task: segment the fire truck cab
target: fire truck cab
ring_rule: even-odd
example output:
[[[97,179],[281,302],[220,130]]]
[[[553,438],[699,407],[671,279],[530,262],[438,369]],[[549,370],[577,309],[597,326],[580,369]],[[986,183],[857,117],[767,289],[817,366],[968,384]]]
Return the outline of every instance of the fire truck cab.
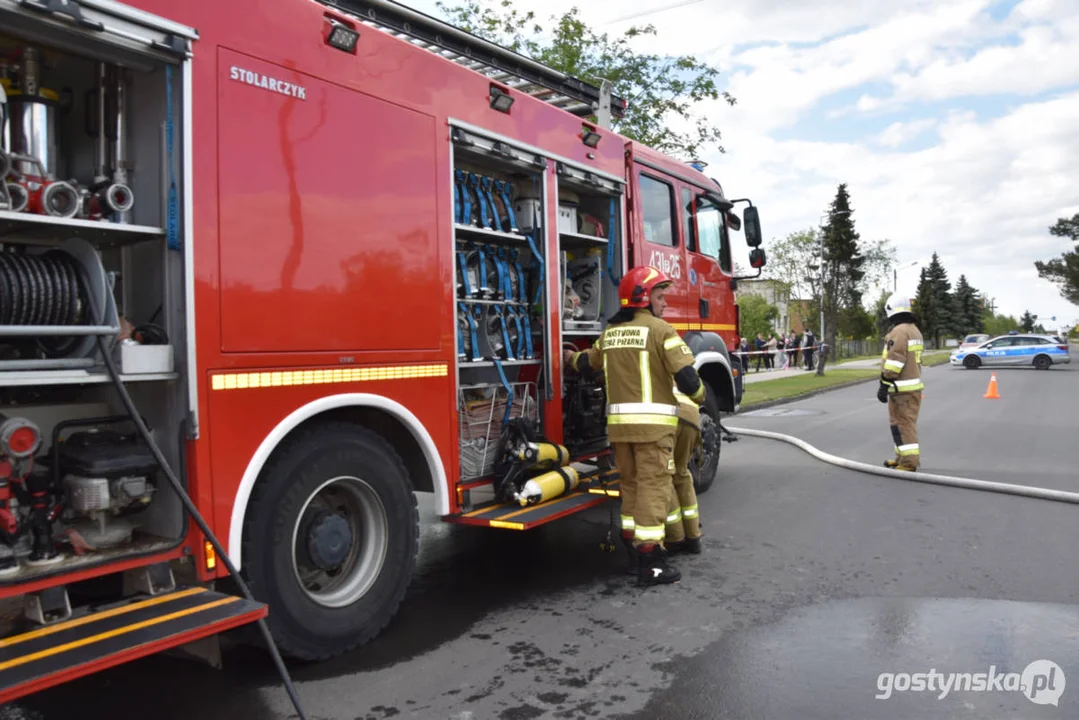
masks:
[[[265,620],[281,653],[313,661],[346,652],[372,639],[391,621],[409,585],[418,550],[417,493],[429,493],[441,521],[523,531],[618,499],[618,480],[606,440],[604,385],[562,371],[561,350],[596,342],[617,305],[617,282],[626,268],[650,263],[675,278],[668,319],[686,337],[708,390],[699,491],[711,485],[719,466],[719,412],[736,412],[741,398],[741,366],[729,351],[739,340],[731,235],[744,229],[754,269],[765,263],[757,209],[696,169],[610,131],[626,104],[609,89],[575,79],[388,0],[173,2],[166,0],[0,0],[0,608],[0,703],[160,650],[178,648],[217,661],[202,640]]]

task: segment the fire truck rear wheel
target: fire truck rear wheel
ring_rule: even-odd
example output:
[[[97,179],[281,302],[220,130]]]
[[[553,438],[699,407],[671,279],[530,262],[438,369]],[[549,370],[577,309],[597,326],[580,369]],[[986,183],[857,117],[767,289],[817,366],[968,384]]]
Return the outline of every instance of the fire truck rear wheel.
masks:
[[[718,470],[722,440],[719,424],[720,420],[720,414],[717,397],[713,388],[706,383],[707,391],[706,402],[700,407],[703,462],[699,466],[695,459],[689,463],[689,468],[694,480],[694,489],[698,495],[706,492],[714,483]]]
[[[393,618],[409,585],[418,550],[419,520],[416,500],[407,471],[397,453],[382,437],[365,428],[345,423],[328,423],[316,425],[287,441],[265,472],[251,499],[244,530],[244,573],[256,598],[269,605],[268,624],[282,654],[302,660],[323,660],[356,648],[374,638]]]

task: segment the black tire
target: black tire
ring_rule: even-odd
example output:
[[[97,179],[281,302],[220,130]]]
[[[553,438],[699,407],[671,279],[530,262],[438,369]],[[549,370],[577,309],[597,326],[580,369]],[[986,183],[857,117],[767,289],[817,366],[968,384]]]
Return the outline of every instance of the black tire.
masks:
[[[267,622],[281,653],[300,660],[324,660],[358,647],[374,638],[395,615],[409,584],[418,553],[419,521],[416,498],[407,472],[399,456],[382,437],[363,427],[345,423],[324,423],[308,428],[286,441],[264,472],[252,495],[244,523],[243,572],[256,599],[269,605]],[[350,518],[339,511],[348,502],[359,508],[371,508],[372,516],[351,513],[350,540],[358,529],[365,534],[363,543],[349,542],[342,577],[348,577],[350,563],[356,568],[355,577],[366,578],[370,585],[358,580],[350,591],[347,583],[336,607],[327,607],[328,597],[319,602],[301,585],[298,568],[317,561],[309,543],[313,530],[326,516]],[[323,522],[325,544],[318,546],[317,552],[340,554],[341,534],[327,533]],[[337,494],[326,510],[310,503],[330,481]],[[301,518],[299,513],[306,507],[312,511]],[[326,574],[327,584],[332,586],[333,576]]]
[[[979,357],[975,355],[971,354],[966,356],[963,361],[964,367],[968,369],[978,369],[981,365],[981,361]]]
[[[722,435],[719,427],[720,417],[717,398],[713,389],[705,382],[707,394],[705,403],[701,407],[701,425],[703,461],[702,466],[698,466],[696,459],[690,459],[689,470],[693,476],[695,492],[699,495],[707,492],[714,482],[718,471],[722,442]]]
[[[1039,354],[1033,359],[1033,364],[1036,369],[1043,370],[1049,370],[1052,364],[1050,357],[1044,354]]]

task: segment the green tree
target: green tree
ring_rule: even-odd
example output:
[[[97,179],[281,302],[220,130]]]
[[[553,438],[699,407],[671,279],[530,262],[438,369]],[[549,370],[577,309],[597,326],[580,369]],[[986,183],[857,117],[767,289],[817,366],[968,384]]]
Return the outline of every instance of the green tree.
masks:
[[[611,122],[617,132],[663,152],[688,159],[699,156],[704,149],[722,151],[720,131],[712,119],[695,113],[694,108],[702,102],[723,98],[730,106],[736,103],[735,98],[718,87],[719,70],[692,55],[664,56],[633,52],[630,42],[643,35],[658,35],[654,25],[632,26],[619,35],[598,33],[582,21],[577,7],[550,19],[551,25],[545,27],[538,21],[534,12],[517,10],[511,0],[501,0],[497,8],[483,8],[474,0],[451,5],[439,0],[438,7],[452,24],[569,75],[596,82],[603,78],[612,82],[614,93],[627,99],[628,106],[623,119]],[[678,130],[688,124],[692,129]]]
[[[890,329],[891,325],[886,309],[887,300],[891,293],[888,289],[884,288],[881,292],[877,300],[874,304],[874,312],[873,314],[877,335],[881,338],[885,337]]]
[[[1012,330],[1019,330],[1019,323],[1014,317],[1010,316],[997,315],[991,312],[988,312],[985,319],[984,326],[984,332],[994,337],[1006,334]]]
[[[741,330],[743,336],[749,340],[751,345],[754,338],[760,333],[768,335],[774,332],[773,322],[779,317],[779,309],[767,302],[765,298],[758,295],[744,295],[738,298],[738,302]],[[750,350],[756,350],[752,346]]]
[[[921,270],[914,311],[919,320],[920,329],[925,337],[934,339],[939,344],[942,337],[957,333],[957,324],[950,284],[947,278],[947,273],[940,261],[938,255],[934,252],[929,265]]]
[[[960,336],[973,333],[980,333],[984,331],[984,322],[982,310],[982,302],[975,288],[970,285],[965,276],[961,274],[957,281],[952,295],[953,299],[955,323],[955,329]]]
[[[846,183],[841,183],[831,204],[827,222],[823,229],[824,296],[822,300],[825,318],[825,342],[830,350],[835,348],[840,313],[844,309],[861,305],[865,258],[860,252],[859,241],[860,236],[854,227],[853,215]],[[817,375],[824,375],[826,353],[821,355],[817,368]]]
[[[1029,310],[1024,312],[1019,321],[1019,329],[1023,332],[1029,333],[1034,332],[1036,320],[1035,316],[1031,314]]]
[[[843,309],[840,314],[838,325],[838,332],[841,337],[862,340],[876,336],[876,320],[862,304],[852,307]]]
[[[1057,285],[1063,297],[1073,304],[1079,304],[1079,212],[1070,219],[1060,217],[1056,224],[1049,228],[1050,234],[1057,237],[1067,238],[1076,244],[1074,250],[1065,252],[1059,257],[1046,261],[1036,261],[1034,265],[1040,277]]]

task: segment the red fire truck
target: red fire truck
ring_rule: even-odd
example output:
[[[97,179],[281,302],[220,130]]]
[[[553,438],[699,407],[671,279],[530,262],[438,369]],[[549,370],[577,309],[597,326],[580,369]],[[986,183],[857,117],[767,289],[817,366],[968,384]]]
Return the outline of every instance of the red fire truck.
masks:
[[[264,619],[284,655],[323,659],[366,643],[391,621],[409,583],[418,547],[417,493],[430,493],[442,521],[523,531],[618,498],[617,475],[608,458],[603,384],[562,373],[561,349],[594,343],[617,304],[616,283],[627,267],[658,266],[675,279],[668,318],[686,337],[709,389],[700,490],[712,483],[720,455],[719,412],[736,412],[741,396],[740,364],[730,355],[739,334],[731,235],[744,230],[754,269],[765,264],[757,210],[693,167],[621,137],[608,128],[627,106],[621,98],[387,0],[314,1],[0,0],[0,76],[3,140],[0,162],[0,554],[0,703],[150,653],[197,642]]]

